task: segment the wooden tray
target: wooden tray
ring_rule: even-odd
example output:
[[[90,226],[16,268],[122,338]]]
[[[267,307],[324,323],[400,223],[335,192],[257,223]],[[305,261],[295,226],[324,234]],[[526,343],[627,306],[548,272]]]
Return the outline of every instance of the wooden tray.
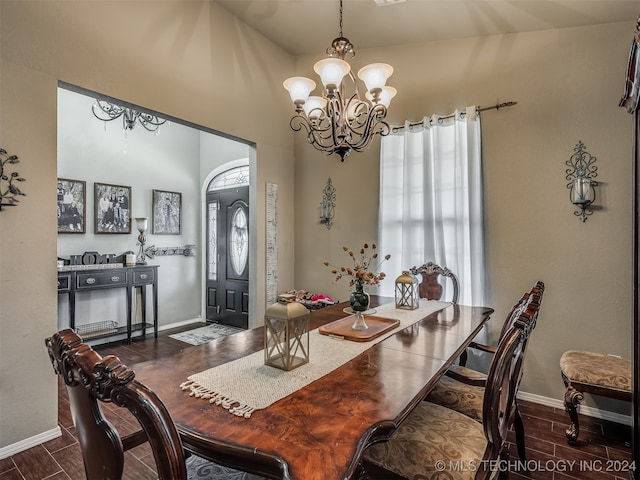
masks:
[[[361,342],[369,341],[396,327],[401,320],[368,315],[365,316],[365,321],[369,328],[365,330],[353,330],[351,327],[355,319],[356,315],[354,314],[322,326],[318,328],[319,333],[326,335],[338,336],[346,340]]]

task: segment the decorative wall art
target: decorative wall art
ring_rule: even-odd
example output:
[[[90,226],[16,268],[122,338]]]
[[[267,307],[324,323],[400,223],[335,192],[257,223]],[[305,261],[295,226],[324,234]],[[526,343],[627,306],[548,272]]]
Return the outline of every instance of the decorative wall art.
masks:
[[[181,232],[181,193],[177,192],[172,192],[160,190],[153,190],[152,195],[152,203],[153,217],[152,234],[158,234],[179,235]]]
[[[24,178],[19,176],[19,173],[14,171],[10,173],[4,170],[10,168],[6,165],[13,165],[19,163],[19,159],[17,155],[9,155],[5,149],[0,148],[0,212],[4,207],[17,205],[19,201],[17,197],[27,195],[20,190],[15,182],[25,182]]]
[[[95,228],[94,233],[99,234],[126,234],[131,233],[131,222],[130,218],[131,200],[131,187],[117,185],[98,183],[94,183],[95,200],[94,209]]]
[[[86,181],[58,178],[57,185],[57,229],[58,233],[77,233],[84,234],[86,231]]]

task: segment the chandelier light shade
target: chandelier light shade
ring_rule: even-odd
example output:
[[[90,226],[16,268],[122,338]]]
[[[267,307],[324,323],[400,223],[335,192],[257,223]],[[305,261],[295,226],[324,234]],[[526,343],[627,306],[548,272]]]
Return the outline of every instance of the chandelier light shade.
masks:
[[[291,118],[290,125],[294,131],[305,130],[308,142],[317,149],[329,155],[337,153],[343,161],[352,150],[361,152],[368,146],[376,134],[387,135],[390,130],[385,119],[390,102],[397,92],[395,88],[386,85],[387,80],[393,74],[393,67],[383,63],[373,63],[358,70],[358,78],[364,83],[366,90],[363,97],[360,93],[356,78],[345,58],[349,53],[352,57],[356,54],[353,45],[342,33],[342,22],[343,6],[340,0],[340,33],[327,50],[328,57],[315,63],[314,70],[319,76],[323,87],[321,96],[310,95],[316,87],[316,81],[303,77],[290,77],[282,83],[288,91],[295,106],[295,115]]]
[[[153,132],[157,131],[161,125],[165,124],[167,120],[151,114],[124,107],[102,100],[96,100],[92,107],[92,111],[95,117],[105,122],[114,120],[118,118],[122,118],[123,126],[124,130],[132,130],[137,123],[142,126],[147,130]]]

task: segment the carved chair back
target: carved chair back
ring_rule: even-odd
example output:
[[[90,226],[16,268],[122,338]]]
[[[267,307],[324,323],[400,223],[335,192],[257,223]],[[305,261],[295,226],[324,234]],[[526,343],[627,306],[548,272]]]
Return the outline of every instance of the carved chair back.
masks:
[[[439,276],[450,277],[453,289],[452,299],[451,300],[453,304],[457,304],[459,296],[459,284],[457,276],[450,270],[446,267],[442,267],[432,262],[429,262],[417,267],[415,266],[409,269],[412,274],[417,276],[419,281],[419,294],[420,298],[424,298],[430,300],[442,300],[443,287],[439,282]]]
[[[541,305],[545,286],[543,282],[537,281],[530,291],[525,293],[508,314],[501,331],[499,339],[503,338],[516,321],[518,321],[532,303],[539,309]],[[535,323],[537,319],[537,313],[531,320],[533,324],[530,329],[531,331],[535,327]]]
[[[488,460],[498,459],[505,454],[504,450],[507,440],[507,434],[512,425],[517,414],[516,396],[518,391],[521,379],[527,340],[535,324],[539,309],[539,304],[534,301],[533,294],[526,301],[527,307],[512,324],[500,341],[488,374],[483,401],[483,427],[487,441],[487,445],[483,459]],[[484,469],[490,464],[482,462],[482,471],[478,472],[476,479],[486,479],[491,478],[491,472]]]
[[[124,365],[113,355],[102,357],[88,345],[70,328],[56,333],[45,341],[54,371],[62,377],[67,387],[72,415],[83,457],[87,480],[121,479],[124,466],[124,451],[148,441],[153,452],[159,480],[181,480],[187,478],[187,474],[182,443],[176,428],[166,408],[157,395],[136,380],[134,372]],[[127,436],[121,436],[112,424],[105,419],[101,409],[100,403],[110,403],[128,409],[138,421],[143,430]]]

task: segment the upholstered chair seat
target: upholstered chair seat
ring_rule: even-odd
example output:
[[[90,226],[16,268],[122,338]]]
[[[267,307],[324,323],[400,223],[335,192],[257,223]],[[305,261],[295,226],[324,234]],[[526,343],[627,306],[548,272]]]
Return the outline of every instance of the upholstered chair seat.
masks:
[[[448,376],[443,376],[429,394],[426,400],[443,406],[461,413],[479,422],[482,422],[482,413],[484,393],[484,387],[472,385],[454,379]],[[483,376],[486,380],[486,375],[471,369],[464,367],[457,366],[456,369],[459,373],[477,377]]]
[[[632,401],[632,362],[628,359],[596,352],[574,350],[570,350],[563,353],[560,359],[560,365],[561,375],[566,388],[564,399],[565,408],[570,418],[571,422],[565,432],[568,442],[572,444],[577,442],[579,431],[579,422],[577,408],[584,397],[583,393],[588,393],[624,401]]]
[[[566,352],[561,356],[560,363],[561,372],[573,381],[588,385],[602,387],[617,390],[621,392],[631,392],[631,361],[627,359],[605,354],[586,351],[571,350]]]
[[[364,455],[365,460],[375,466],[398,475],[398,478],[423,479],[471,480],[475,478],[475,469],[480,466],[487,444],[482,425],[475,420],[453,410],[428,402],[422,402],[409,416],[392,436],[392,441],[378,443],[367,449]]]
[[[187,480],[264,480],[263,477],[240,471],[211,462],[195,455],[191,455],[186,461],[187,473]]]

